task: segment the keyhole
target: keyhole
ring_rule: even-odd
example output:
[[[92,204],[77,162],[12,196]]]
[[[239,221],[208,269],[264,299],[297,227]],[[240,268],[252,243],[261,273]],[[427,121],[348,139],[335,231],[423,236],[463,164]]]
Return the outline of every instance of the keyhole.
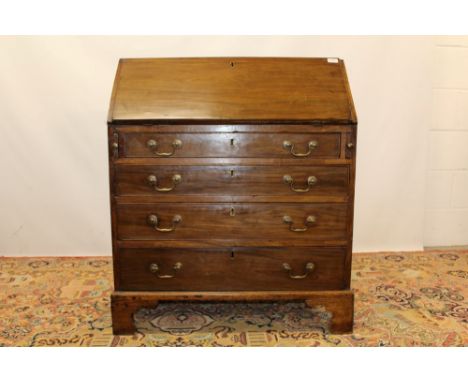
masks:
[[[230,216],[235,216],[235,212],[234,207],[231,207],[230,212]]]
[[[234,251],[231,251],[231,255],[230,256],[231,260],[234,259]]]
[[[234,177],[234,170],[230,170],[230,176],[233,177]]]
[[[233,146],[234,146],[234,140],[232,137],[230,140],[230,145]]]

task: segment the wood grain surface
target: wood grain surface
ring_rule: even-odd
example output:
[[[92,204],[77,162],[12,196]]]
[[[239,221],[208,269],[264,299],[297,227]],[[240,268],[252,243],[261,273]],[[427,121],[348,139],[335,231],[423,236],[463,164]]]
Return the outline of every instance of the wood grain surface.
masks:
[[[346,204],[278,203],[254,203],[224,204],[202,203],[160,203],[158,204],[141,204],[117,205],[118,236],[119,240],[183,240],[188,239],[201,240],[213,238],[224,239],[247,239],[270,238],[286,243],[298,240],[306,240],[311,243],[318,244],[330,240],[346,240],[347,236],[346,220],[347,208]],[[159,221],[157,226],[162,229],[175,227],[172,232],[158,232],[148,221],[149,215],[156,215]],[[291,217],[293,229],[308,229],[302,232],[294,232],[289,229],[289,225],[283,221],[285,216]],[[306,220],[308,216],[315,216],[315,223],[307,224]],[[178,214],[182,220],[174,226],[173,219]]]
[[[244,121],[269,120],[286,121],[322,121],[342,123],[352,123],[356,122],[352,99],[346,84],[346,75],[342,60],[321,58],[184,58],[124,59],[120,60],[115,80],[108,120],[116,122],[121,121],[150,120],[162,121],[169,120]]]
[[[171,153],[173,158],[295,158],[299,159],[308,158],[338,158],[340,154],[340,133],[334,133],[207,133],[174,133],[142,132],[137,133],[131,132],[121,132],[118,137],[121,157],[135,158],[142,157],[152,158],[163,157],[161,154]],[[293,149],[284,147],[284,141],[289,141],[294,145]],[[174,149],[173,144],[176,140],[180,141],[182,147]],[[153,149],[149,145],[150,140],[157,142],[157,148]],[[295,157],[290,150],[297,154],[310,154],[304,157]],[[309,148],[309,142],[315,142],[316,147],[311,150]]]
[[[152,249],[122,249],[119,253],[119,265],[121,270],[120,283],[120,290],[130,290],[151,291],[155,290],[192,291],[287,290],[325,290],[342,289],[346,286],[343,281],[345,258],[345,248],[283,248],[179,249],[170,248]],[[304,275],[306,263],[311,263],[315,266],[304,279],[292,279],[283,266],[284,262],[291,266],[291,276]],[[151,273],[150,266],[155,263],[159,266],[159,273]],[[180,263],[182,267],[174,272],[173,268],[176,263]],[[158,278],[158,275],[175,276],[170,278]]]
[[[273,196],[277,195],[290,196],[290,200],[294,201],[297,196],[319,196],[334,195],[340,198],[348,194],[349,171],[347,166],[286,166],[282,167],[268,166],[182,166],[124,165],[116,165],[116,195],[122,196],[135,195],[151,195],[158,196],[159,200],[166,195],[177,195],[188,196],[197,195],[264,196]],[[288,175],[293,182],[288,183]]]

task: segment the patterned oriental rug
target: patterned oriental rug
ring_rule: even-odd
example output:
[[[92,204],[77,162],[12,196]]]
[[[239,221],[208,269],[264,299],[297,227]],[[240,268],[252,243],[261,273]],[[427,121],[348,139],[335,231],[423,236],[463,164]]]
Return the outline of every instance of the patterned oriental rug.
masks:
[[[142,309],[135,316],[138,332],[132,336],[112,336],[109,298],[112,288],[111,258],[107,257],[81,258],[0,258],[0,346],[468,346],[468,251],[432,251],[418,252],[355,254],[353,261],[352,286],[356,293],[354,334],[345,335],[330,335],[327,329],[328,312],[307,308],[301,303],[220,303],[161,303],[155,310]]]

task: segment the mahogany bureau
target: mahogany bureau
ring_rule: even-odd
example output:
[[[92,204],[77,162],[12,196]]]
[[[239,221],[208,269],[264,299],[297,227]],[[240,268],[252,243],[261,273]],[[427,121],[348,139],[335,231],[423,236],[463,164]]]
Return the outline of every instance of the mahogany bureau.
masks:
[[[123,59],[119,62],[110,105],[108,124],[113,260],[115,290],[111,298],[113,330],[116,335],[134,332],[133,314],[142,307],[153,307],[162,301],[252,301],[303,300],[309,306],[320,306],[330,312],[330,332],[350,332],[353,324],[353,293],[350,289],[357,120],[343,62],[338,59],[312,58],[184,58],[180,59]]]

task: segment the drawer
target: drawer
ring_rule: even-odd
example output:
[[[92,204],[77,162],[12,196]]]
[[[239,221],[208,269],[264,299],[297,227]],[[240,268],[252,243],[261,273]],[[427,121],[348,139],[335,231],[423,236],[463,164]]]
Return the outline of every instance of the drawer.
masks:
[[[126,157],[166,157],[231,158],[245,157],[268,158],[338,158],[340,154],[340,133],[166,133],[144,132],[130,132],[126,131],[119,134],[120,155]]]
[[[122,240],[177,240],[192,239],[196,240],[219,239],[268,239],[285,242],[306,241],[319,245],[325,241],[335,241],[346,240],[347,234],[346,224],[347,210],[347,204],[303,203],[187,203],[160,203],[156,204],[117,204],[118,238]]]
[[[291,195],[299,194],[347,196],[348,192],[349,171],[347,166],[286,166],[282,167],[268,166],[179,166],[165,165],[161,166],[120,164],[116,166],[115,178],[117,195],[160,195],[166,193],[184,195]]]
[[[243,248],[221,249],[159,249],[155,250],[141,249],[123,249],[119,251],[118,262],[120,269],[120,290],[149,291],[196,291],[289,290],[335,290],[345,288],[345,263],[346,253],[343,248],[309,248]]]

